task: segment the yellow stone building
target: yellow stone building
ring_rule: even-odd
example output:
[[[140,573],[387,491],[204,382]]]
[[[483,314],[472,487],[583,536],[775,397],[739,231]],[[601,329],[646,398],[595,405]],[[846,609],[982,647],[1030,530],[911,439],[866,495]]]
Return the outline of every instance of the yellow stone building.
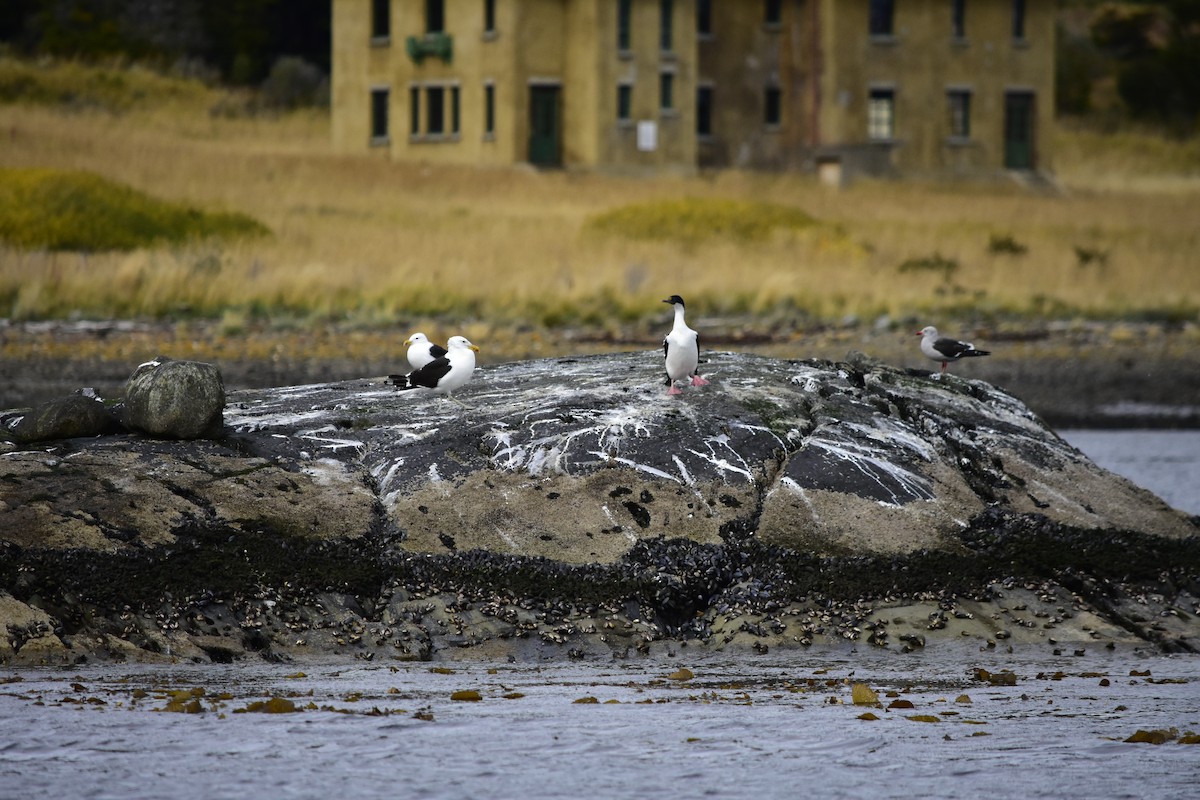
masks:
[[[488,165],[528,164],[592,169],[689,171],[710,167],[819,171],[835,180],[859,174],[994,176],[1009,170],[1049,170],[1054,82],[1054,2],[1018,0],[333,0],[332,121],[334,148],[341,153],[380,151],[397,160]]]

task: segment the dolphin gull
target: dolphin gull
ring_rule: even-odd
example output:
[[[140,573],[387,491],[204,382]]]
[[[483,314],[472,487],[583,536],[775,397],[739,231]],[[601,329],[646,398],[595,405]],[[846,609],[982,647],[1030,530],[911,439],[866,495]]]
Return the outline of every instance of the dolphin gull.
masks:
[[[930,359],[941,363],[941,374],[945,373],[949,362],[958,360],[965,357],[978,357],[990,355],[990,351],[977,350],[972,343],[960,341],[947,337],[940,336],[936,327],[928,326],[915,334],[922,337],[920,345],[922,353]]]

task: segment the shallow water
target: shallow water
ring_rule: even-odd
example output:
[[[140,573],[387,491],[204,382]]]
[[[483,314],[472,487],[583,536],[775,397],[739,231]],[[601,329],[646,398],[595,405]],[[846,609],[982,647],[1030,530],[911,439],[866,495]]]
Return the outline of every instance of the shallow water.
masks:
[[[674,659],[550,664],[489,664],[417,665],[110,667],[65,671],[21,670],[19,682],[0,684],[0,796],[36,798],[415,797],[425,798],[694,797],[1011,797],[1096,798],[1192,796],[1200,776],[1200,745],[1124,743],[1140,728],[1200,732],[1200,657],[1099,650],[1057,658],[1039,650],[1012,654],[944,643],[907,655],[867,648],[691,658],[682,647]],[[875,689],[884,705],[907,699],[914,708],[892,710],[851,704],[853,682]],[[290,696],[298,713],[238,713],[253,702]],[[994,685],[977,680],[975,668],[1016,673],[1015,686]],[[172,692],[196,703],[201,713],[167,713]],[[464,689],[480,693],[477,703],[450,699]],[[691,681],[669,677],[683,666],[694,671]]]
[[[1170,505],[1192,514],[1200,514],[1200,430],[1061,430],[1059,435],[1102,467],[1123,476],[1155,493]]]

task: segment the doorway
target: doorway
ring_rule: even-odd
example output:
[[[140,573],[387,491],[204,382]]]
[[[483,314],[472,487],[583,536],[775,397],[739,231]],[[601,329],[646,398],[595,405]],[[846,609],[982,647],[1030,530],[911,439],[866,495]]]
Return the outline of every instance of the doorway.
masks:
[[[1016,91],[1005,94],[1004,140],[1004,165],[1006,169],[1017,170],[1031,170],[1034,166],[1034,118],[1035,112],[1034,93],[1025,91]]]
[[[539,85],[530,87],[530,126],[529,163],[538,166],[559,166],[561,162],[559,105],[560,107],[560,87],[556,86]]]

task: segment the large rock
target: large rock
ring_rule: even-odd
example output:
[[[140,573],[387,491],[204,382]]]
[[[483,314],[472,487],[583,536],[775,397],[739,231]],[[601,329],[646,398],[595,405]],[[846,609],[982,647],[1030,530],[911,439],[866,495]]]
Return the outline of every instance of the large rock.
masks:
[[[117,420],[101,399],[90,393],[82,392],[45,402],[23,414],[13,415],[8,430],[14,440],[23,444],[60,439],[95,436],[111,433],[120,427]]]
[[[713,354],[705,367],[715,384],[669,399],[657,380],[655,356],[642,353],[506,365],[483,371],[463,398],[473,407],[467,412],[451,401],[395,391],[377,382],[299,387],[234,396],[226,419],[243,447],[285,459],[328,460],[362,471],[409,550],[436,553],[474,548],[574,562],[612,562],[644,537],[679,537],[714,544],[728,531],[754,532],[764,542],[821,553],[900,553],[957,546],[953,537],[986,507],[997,506],[1091,529],[1129,529],[1176,537],[1195,534],[1193,522],[1145,490],[1098,467],[1052,432],[1018,400],[986,384],[910,373],[868,363],[790,362],[733,354]]]
[[[177,361],[161,356],[152,361],[140,365],[126,383],[124,418],[127,427],[156,437],[186,439],[194,439],[217,434],[222,426],[222,414],[225,404],[225,392],[220,372],[215,365],[202,362]]]
[[[975,626],[957,633],[982,636],[1010,620],[998,597],[1025,587],[1059,639],[1105,632],[1188,647],[1200,551],[1197,522],[1126,480],[1099,468],[1053,433],[1019,401],[988,384],[865,362],[785,361],[727,353],[711,353],[703,371],[712,383],[671,399],[661,383],[659,357],[653,352],[517,363],[483,369],[458,397],[471,408],[418,391],[399,392],[377,380],[235,392],[229,397],[223,439],[181,442],[124,435],[0,454],[0,592],[53,615],[65,661],[77,654],[83,633],[103,637],[105,652],[191,652],[217,660],[310,648],[424,658],[448,646],[490,648],[535,634],[545,646],[635,648],[669,634],[709,642],[804,643],[840,637],[890,641],[875,608],[905,597],[934,605],[891,610],[887,619],[915,618],[919,631],[948,629],[946,611],[956,609]],[[1128,598],[1159,597],[1159,612],[1190,608],[1167,626]],[[1069,617],[1089,622],[1068,632]]]

